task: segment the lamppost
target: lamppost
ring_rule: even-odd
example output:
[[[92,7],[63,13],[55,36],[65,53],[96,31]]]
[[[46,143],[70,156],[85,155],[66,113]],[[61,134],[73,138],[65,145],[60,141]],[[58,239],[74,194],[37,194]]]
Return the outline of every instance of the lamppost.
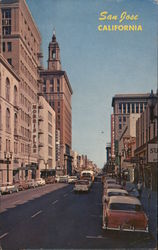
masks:
[[[121,186],[121,153],[118,154],[119,164],[119,183]]]
[[[9,166],[11,162],[10,161],[12,158],[12,152],[8,152],[4,151],[4,158],[6,159],[7,167],[7,184],[9,181]]]

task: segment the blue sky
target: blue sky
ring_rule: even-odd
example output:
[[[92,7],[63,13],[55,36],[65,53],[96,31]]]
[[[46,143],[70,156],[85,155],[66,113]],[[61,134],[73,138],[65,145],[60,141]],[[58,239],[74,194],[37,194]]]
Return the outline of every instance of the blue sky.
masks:
[[[157,86],[157,58],[156,54],[157,44],[157,7],[156,0],[73,0],[27,0],[27,3],[41,34],[42,40],[42,46],[44,57],[44,64],[47,68],[48,45],[51,40],[54,26],[56,30],[56,36],[60,47],[62,68],[66,71],[73,89],[72,106],[72,145],[73,149],[81,154],[87,154],[89,159],[93,160],[101,168],[106,161],[105,154],[105,144],[110,141],[110,115],[112,112],[111,102],[114,95],[120,93],[144,93],[148,92],[152,89],[156,90]],[[100,32],[97,28],[99,24],[103,24],[99,21],[99,12],[106,11],[111,14],[120,16],[123,11],[132,14],[138,15],[138,20],[134,22],[125,21],[123,24],[142,24],[143,32],[114,32],[106,31]],[[105,21],[102,23],[110,25],[119,23],[117,21]]]

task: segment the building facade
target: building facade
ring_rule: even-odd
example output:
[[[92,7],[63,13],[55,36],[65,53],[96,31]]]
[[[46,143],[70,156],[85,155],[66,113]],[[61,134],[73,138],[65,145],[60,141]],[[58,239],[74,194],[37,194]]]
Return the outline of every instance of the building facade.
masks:
[[[56,157],[55,132],[55,112],[43,96],[39,96],[38,115],[38,131],[39,159],[39,166],[40,172],[43,170],[55,170],[56,166]]]
[[[16,162],[13,167],[15,171],[18,170],[20,175],[24,178],[27,177],[29,165],[35,166],[34,167],[37,171],[38,161],[38,145],[36,149],[32,147],[33,143],[33,105],[37,104],[38,100],[37,95],[39,87],[39,73],[40,59],[39,61],[41,39],[40,34],[33,19],[25,1],[26,0],[2,0],[0,4],[0,8],[2,17],[2,34],[1,38],[2,46],[2,51],[3,55],[6,59],[12,66],[18,75],[20,79],[18,97],[18,106],[19,114],[18,121],[19,127],[17,131],[17,137],[19,142],[17,150],[19,155],[18,159],[13,159],[17,161]]]
[[[58,143],[58,154],[61,153],[59,158],[59,154],[57,158],[58,164],[58,168],[62,169],[64,174],[71,174],[72,162],[71,150],[72,144],[72,112],[71,103],[72,89],[68,78],[66,72],[61,69],[60,54],[60,50],[58,42],[57,42],[55,33],[53,33],[52,41],[49,43],[48,54],[48,70],[40,70],[40,74],[42,81],[40,88],[40,93],[42,93],[45,98],[49,103],[54,110],[56,114],[56,128],[60,133],[60,138],[58,137],[58,142],[60,140],[60,150]]]
[[[145,110],[147,103],[149,95],[150,94],[122,94],[118,95],[115,95],[112,99],[113,114],[114,126],[113,124],[114,132],[114,137],[115,151],[119,151],[116,153],[122,153],[122,150],[124,150],[123,138],[125,137],[128,138],[132,137],[136,137],[136,121],[140,116],[141,113]]]
[[[150,187],[155,190],[157,190],[157,173],[158,159],[155,161],[151,162],[149,158],[149,146],[152,145],[156,147],[157,144],[158,146],[158,98],[157,101],[153,111],[154,117],[153,121],[151,121],[151,111],[149,106],[148,104],[146,110],[142,113],[139,119],[137,120],[136,125],[136,146],[135,155],[138,160],[139,158],[139,164],[137,164],[137,169],[139,176],[143,181],[146,187],[150,188]]]
[[[13,173],[14,167],[17,163],[18,159],[18,155],[19,141],[17,136],[19,128],[19,115],[18,102],[19,84],[20,80],[17,76],[16,72],[12,68],[5,58],[0,53],[0,184],[13,183]]]

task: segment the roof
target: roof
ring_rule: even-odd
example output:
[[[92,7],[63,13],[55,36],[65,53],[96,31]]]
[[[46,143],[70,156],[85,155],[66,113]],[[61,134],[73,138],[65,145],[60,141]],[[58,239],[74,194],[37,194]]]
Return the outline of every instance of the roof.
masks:
[[[109,183],[111,184],[107,184],[106,187],[108,189],[113,188],[111,187],[115,187],[119,189],[119,187],[122,188],[122,186],[118,184],[114,183]]]
[[[116,94],[112,99],[112,107],[114,107],[115,100],[117,100],[121,99],[122,101],[122,102],[126,100],[130,100],[129,101],[133,99],[138,99],[135,101],[138,101],[142,99],[148,99],[150,94],[151,93],[141,93],[139,94]]]
[[[109,189],[111,188],[107,189],[107,193],[112,192],[117,192],[127,194],[129,193],[125,190],[123,189]]]
[[[123,203],[130,204],[141,205],[141,204],[138,198],[134,197],[126,196],[111,196],[110,199],[110,203]]]

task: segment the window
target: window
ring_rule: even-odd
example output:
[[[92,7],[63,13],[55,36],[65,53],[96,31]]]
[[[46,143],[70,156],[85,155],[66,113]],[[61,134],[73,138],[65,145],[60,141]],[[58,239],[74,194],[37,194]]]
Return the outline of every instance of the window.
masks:
[[[48,135],[48,142],[51,146],[52,144],[52,136]]]
[[[126,117],[124,115],[123,120],[123,122],[126,122]]]
[[[122,129],[122,124],[119,124],[119,129]]]
[[[17,115],[15,112],[14,117],[14,133],[17,134],[17,128],[18,124]]]
[[[48,114],[48,121],[52,123],[52,115],[49,111]]]
[[[8,51],[8,52],[12,51],[12,43],[10,42],[7,43]]]
[[[52,126],[49,122],[48,127],[48,132],[52,134]]]
[[[61,80],[57,79],[57,92],[60,92],[60,81]]]
[[[119,121],[121,124],[122,119],[121,115],[120,117],[119,115]]]
[[[10,129],[10,111],[7,107],[6,112],[6,130],[9,131]]]
[[[8,78],[6,78],[6,99],[9,103],[10,97],[10,82]]]
[[[16,107],[17,103],[17,88],[15,84],[14,89],[14,104]]]
[[[50,147],[48,147],[48,155],[51,156],[52,156],[52,148]]]
[[[126,111],[126,105],[127,104],[123,103],[123,112],[125,115]]]
[[[56,53],[54,49],[52,52],[52,58],[55,59],[56,57]]]
[[[135,113],[135,105],[136,104],[132,103],[132,113]]]
[[[5,42],[3,42],[3,52],[5,52]]]
[[[122,103],[119,103],[119,113],[122,113]]]
[[[7,60],[10,65],[12,65],[12,60],[13,59],[9,58]]]
[[[2,33],[3,35],[7,35],[11,34],[11,9],[2,9]]]
[[[127,103],[127,113],[130,113],[130,103]]]
[[[143,103],[140,103],[140,113],[144,112],[143,111]]]
[[[54,92],[54,79],[51,79],[50,85],[51,83],[50,88],[50,92]]]
[[[139,103],[136,103],[136,113],[139,113]]]

